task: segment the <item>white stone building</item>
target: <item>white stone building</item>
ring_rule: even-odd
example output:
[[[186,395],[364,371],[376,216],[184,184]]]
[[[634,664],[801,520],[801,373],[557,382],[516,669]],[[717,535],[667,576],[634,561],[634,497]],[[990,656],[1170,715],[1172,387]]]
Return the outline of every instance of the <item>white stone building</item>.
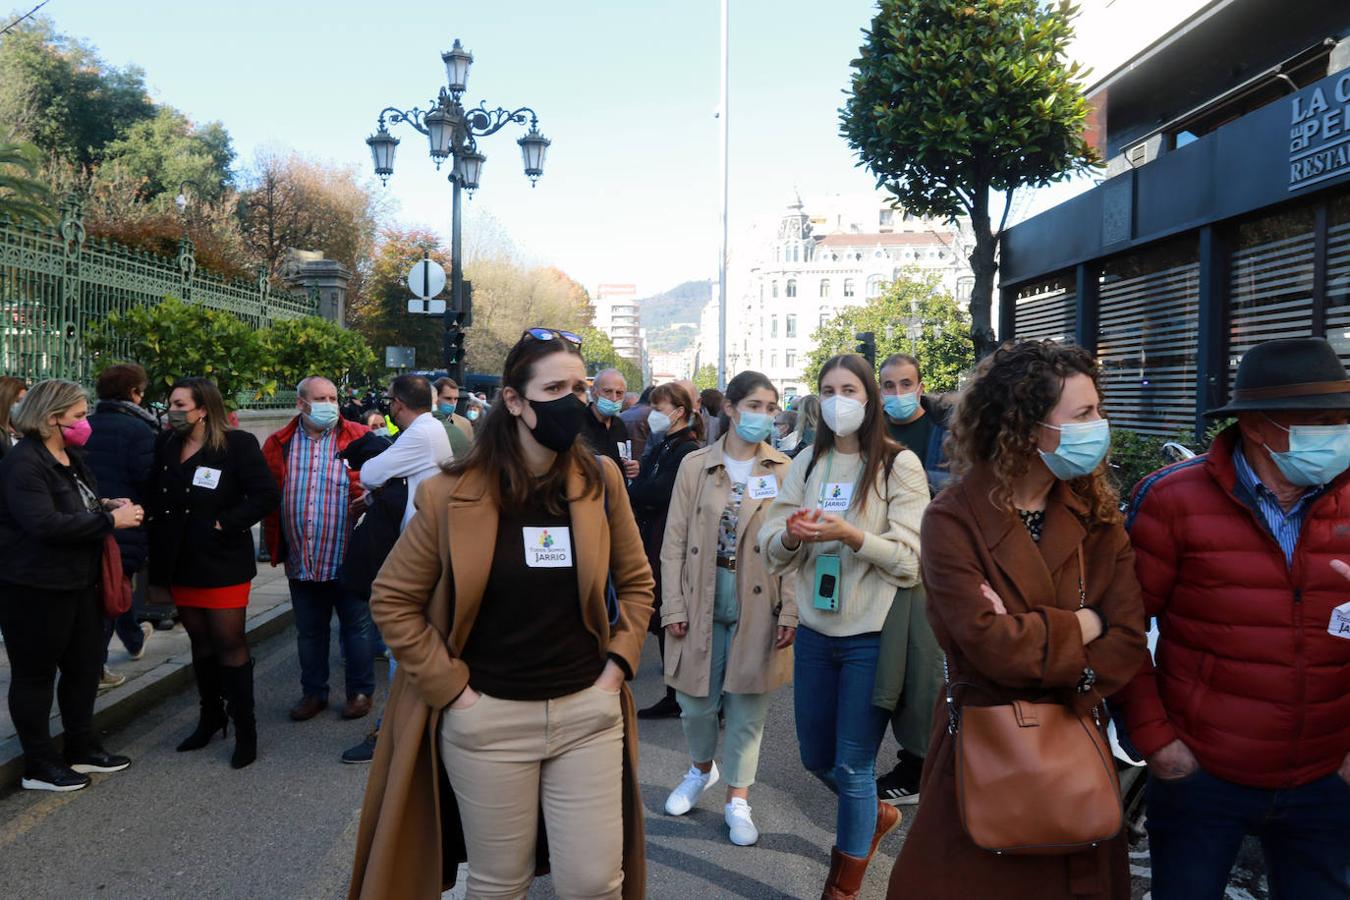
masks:
[[[645,336],[640,324],[640,311],[635,285],[607,283],[598,285],[593,297],[593,325],[609,336],[618,355],[635,363],[645,376],[649,368],[645,343]]]
[[[969,298],[973,280],[959,230],[950,225],[907,216],[878,197],[854,204],[852,211],[822,209],[820,216],[810,215],[799,197],[794,197],[772,233],[750,240],[748,259],[728,272],[728,328],[727,363],[729,376],[746,369],[761,371],[774,382],[785,399],[814,392],[814,385],[804,383],[802,370],[808,354],[814,349],[813,333],[842,308],[865,303],[909,268],[938,275],[941,286],[963,302]]]

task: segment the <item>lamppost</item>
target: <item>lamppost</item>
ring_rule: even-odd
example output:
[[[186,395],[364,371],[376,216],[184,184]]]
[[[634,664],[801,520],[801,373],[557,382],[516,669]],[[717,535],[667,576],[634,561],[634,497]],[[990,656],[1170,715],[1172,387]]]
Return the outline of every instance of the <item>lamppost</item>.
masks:
[[[459,382],[463,382],[462,326],[469,312],[465,302],[461,249],[461,190],[472,192],[478,188],[485,157],[478,149],[477,139],[494,134],[510,123],[524,125],[528,115],[529,129],[517,142],[522,152],[525,173],[533,185],[542,174],[547,150],[552,142],[539,132],[537,116],[529,107],[487,109],[485,103],[467,110],[462,102],[473,57],[456,38],[451,50],[441,54],[448,80],[425,112],[415,107],[407,111],[389,106],[379,113],[377,132],[367,139],[376,173],[385,184],[392,173],[398,139],[391,135],[385,124],[407,123],[428,139],[430,155],[438,170],[447,157],[453,160],[448,180],[452,183],[451,300],[444,313],[443,365]]]
[[[175,199],[175,203],[178,207],[182,216],[183,236],[185,242],[188,238],[188,209],[189,201],[187,190],[189,185],[199,197],[201,193],[201,189],[197,182],[190,180],[183,180],[180,184],[180,189]]]

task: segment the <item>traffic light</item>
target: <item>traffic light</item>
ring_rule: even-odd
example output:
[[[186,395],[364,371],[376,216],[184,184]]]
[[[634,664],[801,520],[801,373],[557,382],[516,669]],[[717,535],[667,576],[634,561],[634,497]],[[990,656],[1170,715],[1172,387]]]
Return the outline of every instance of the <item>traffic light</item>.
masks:
[[[466,328],[472,326],[473,298],[473,286],[471,281],[465,280],[463,283],[463,293],[462,310],[457,310],[463,314],[460,328]]]
[[[447,316],[443,350],[443,364],[448,368],[463,362],[465,334],[463,325],[464,313],[460,312],[451,312]]]
[[[872,368],[875,368],[876,362],[876,343],[875,334],[869,331],[855,333],[855,338],[858,342],[856,348],[856,352],[864,357]]]

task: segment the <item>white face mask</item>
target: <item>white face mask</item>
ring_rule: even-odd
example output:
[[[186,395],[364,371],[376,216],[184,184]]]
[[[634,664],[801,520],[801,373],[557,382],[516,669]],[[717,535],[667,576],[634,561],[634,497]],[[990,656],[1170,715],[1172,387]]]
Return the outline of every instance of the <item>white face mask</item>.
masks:
[[[847,437],[858,431],[864,421],[866,404],[845,396],[836,394],[824,399],[821,404],[821,415],[823,420],[838,437]]]
[[[666,414],[653,408],[649,413],[647,423],[652,434],[662,434],[668,431],[672,423],[671,418]]]

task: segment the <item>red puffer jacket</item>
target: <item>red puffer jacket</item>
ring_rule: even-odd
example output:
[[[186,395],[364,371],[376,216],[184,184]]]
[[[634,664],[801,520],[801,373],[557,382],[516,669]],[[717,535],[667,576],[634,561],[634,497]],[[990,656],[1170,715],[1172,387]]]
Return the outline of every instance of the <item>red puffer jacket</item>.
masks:
[[[286,483],[288,446],[300,424],[300,417],[296,416],[285,426],[268,437],[262,447],[263,454],[275,481],[284,493]],[[281,521],[282,510],[278,508],[263,520],[262,537],[264,546],[268,549],[271,565],[275,567],[285,562],[289,551],[287,547]],[[340,417],[335,427],[337,431],[336,452],[341,452],[351,443],[370,431],[367,426]],[[353,501],[362,494],[358,472],[354,469],[349,469],[348,474],[350,480],[349,499]],[[348,518],[348,530],[355,526],[355,520]]]
[[[1220,435],[1207,455],[1166,468],[1141,482],[1133,498],[1129,524],[1147,615],[1158,617],[1160,629],[1156,665],[1147,662],[1132,682],[1112,699],[1124,705],[1130,740],[1147,756],[1180,737],[1208,773],[1242,785],[1270,789],[1304,785],[1336,771],[1350,747],[1350,640],[1327,632],[1334,608],[1350,599],[1350,584],[1330,567],[1331,559],[1350,559],[1350,473],[1342,474],[1309,508],[1291,566],[1248,495],[1244,497],[1231,456],[1239,434],[1235,425]]]

